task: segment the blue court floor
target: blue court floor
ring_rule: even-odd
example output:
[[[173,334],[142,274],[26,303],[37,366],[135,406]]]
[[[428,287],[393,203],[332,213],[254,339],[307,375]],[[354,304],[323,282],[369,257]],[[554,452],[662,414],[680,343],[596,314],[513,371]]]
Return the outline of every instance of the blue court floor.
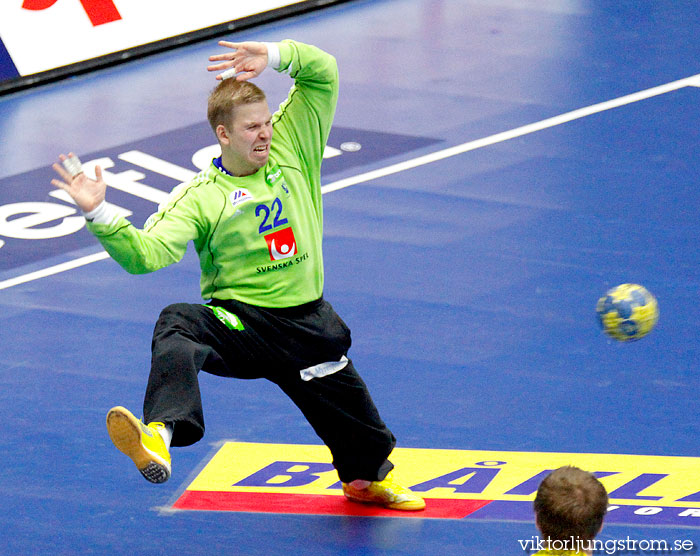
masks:
[[[164,485],[149,485],[109,441],[104,424],[106,411],[119,404],[140,412],[148,371],[152,328],[162,307],[177,301],[199,302],[198,262],[192,252],[179,264],[147,276],[130,276],[105,256],[70,203],[50,187],[51,165],[60,153],[74,151],[85,161],[100,160],[114,182],[149,185],[139,190],[110,188],[107,199],[128,211],[140,226],[167,192],[205,161],[215,140],[206,124],[206,96],[215,83],[206,70],[208,56],[221,50],[212,40],[0,98],[0,409],[4,418],[0,440],[0,555],[315,555],[394,555],[489,556],[528,553],[519,541],[538,535],[531,512],[532,476],[567,457],[603,474],[615,507],[599,539],[612,542],[622,539],[680,541],[700,547],[699,341],[700,303],[700,13],[695,1],[511,0],[369,0],[352,2],[221,38],[270,41],[292,38],[317,45],[337,56],[341,78],[341,94],[324,170],[326,297],[353,330],[352,356],[384,418],[407,453],[405,472],[441,480],[442,487],[423,492],[428,498],[489,500],[489,505],[461,518],[335,515],[300,512],[173,508],[225,442],[307,446],[321,443],[295,407],[271,383],[200,376],[207,424],[206,438],[194,446],[173,450],[173,478]],[[643,284],[658,298],[661,316],[655,331],[638,342],[620,344],[602,335],[595,318],[595,302],[609,287],[628,282]],[[258,81],[275,109],[292,83],[269,70]],[[442,474],[454,459],[463,476]],[[526,471],[509,472],[517,459]],[[291,461],[282,447],[278,460]]]

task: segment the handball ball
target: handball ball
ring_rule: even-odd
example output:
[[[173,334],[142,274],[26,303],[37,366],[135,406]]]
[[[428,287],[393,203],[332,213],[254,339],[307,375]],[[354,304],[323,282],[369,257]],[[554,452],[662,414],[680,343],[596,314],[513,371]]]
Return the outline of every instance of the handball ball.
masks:
[[[631,341],[640,339],[649,333],[654,327],[658,319],[658,305],[654,296],[642,286],[635,284],[621,284],[607,291],[605,295],[598,300],[596,310],[600,325],[606,334],[619,341]]]

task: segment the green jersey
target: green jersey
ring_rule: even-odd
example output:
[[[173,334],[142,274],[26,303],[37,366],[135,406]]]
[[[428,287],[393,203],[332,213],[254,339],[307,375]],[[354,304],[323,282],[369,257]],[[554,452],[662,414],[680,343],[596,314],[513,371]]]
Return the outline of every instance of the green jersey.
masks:
[[[320,298],[323,291],[322,235],[323,221],[320,169],[324,150],[333,119],[338,93],[338,74],[335,59],[318,48],[289,40],[279,42],[280,62],[277,71],[289,74],[295,82],[287,98],[272,118],[273,132],[268,163],[254,174],[242,177],[233,177],[212,164],[189,182],[179,185],[140,230],[121,217],[112,216],[107,223],[88,222],[88,227],[99,240],[111,257],[130,273],[145,273],[157,270],[182,259],[191,240],[199,256],[201,271],[201,292],[204,299],[233,299],[263,307],[290,307]]]

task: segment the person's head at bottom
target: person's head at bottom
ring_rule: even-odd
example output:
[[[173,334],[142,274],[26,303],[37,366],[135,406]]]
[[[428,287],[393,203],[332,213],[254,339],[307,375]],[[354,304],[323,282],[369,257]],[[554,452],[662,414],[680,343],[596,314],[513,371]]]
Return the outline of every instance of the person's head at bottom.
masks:
[[[593,540],[601,530],[608,505],[608,495],[603,485],[593,474],[573,466],[564,466],[551,472],[540,484],[534,502],[534,508],[536,523],[548,550],[553,551],[589,552]]]

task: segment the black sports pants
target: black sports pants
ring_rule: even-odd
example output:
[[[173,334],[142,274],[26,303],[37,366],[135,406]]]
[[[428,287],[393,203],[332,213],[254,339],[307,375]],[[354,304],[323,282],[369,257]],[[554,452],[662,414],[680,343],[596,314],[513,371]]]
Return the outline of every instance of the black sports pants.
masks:
[[[219,376],[247,379],[264,378],[276,383],[295,403],[330,450],[341,481],[348,482],[356,479],[381,480],[394,467],[387,459],[395,444],[395,438],[380,417],[365,384],[349,360],[343,369],[328,375],[303,380],[300,371],[327,362],[337,362],[347,353],[351,342],[349,330],[327,301],[321,299],[296,307],[277,309],[261,308],[230,300],[213,300],[207,305],[181,303],[168,306],[162,312],[155,327],[152,345],[152,363],[144,404],[144,422],[162,421],[175,424],[172,441],[172,446],[185,446],[197,442],[204,435],[204,423],[198,376],[200,370]]]

